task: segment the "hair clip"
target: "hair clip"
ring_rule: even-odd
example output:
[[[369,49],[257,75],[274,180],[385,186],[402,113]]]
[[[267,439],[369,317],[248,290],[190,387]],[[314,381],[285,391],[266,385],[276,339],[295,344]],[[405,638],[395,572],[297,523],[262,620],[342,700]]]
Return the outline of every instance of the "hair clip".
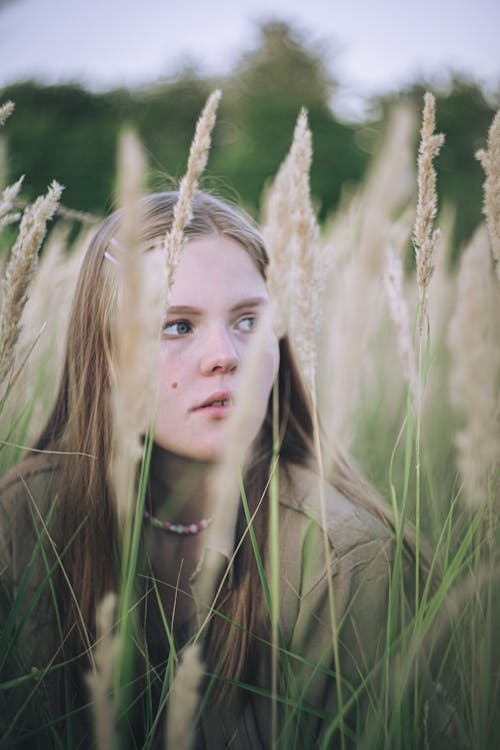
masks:
[[[119,264],[118,260],[106,250],[104,253],[104,256],[106,259],[114,264]]]
[[[119,264],[119,261],[107,250],[105,250],[104,255],[106,259],[114,264]],[[115,247],[120,250],[122,250],[122,248],[119,242],[117,241],[115,237],[111,237],[110,241],[109,239],[109,244],[113,245]]]

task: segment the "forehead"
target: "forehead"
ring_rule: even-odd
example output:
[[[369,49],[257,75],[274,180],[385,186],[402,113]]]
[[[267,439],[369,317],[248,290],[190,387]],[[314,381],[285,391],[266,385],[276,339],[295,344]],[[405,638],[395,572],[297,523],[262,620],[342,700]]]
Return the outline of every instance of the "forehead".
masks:
[[[267,297],[266,283],[254,260],[246,249],[237,241],[225,236],[216,235],[190,240],[186,245],[177,269],[169,304],[176,305],[216,301],[218,300],[229,303],[243,297]]]

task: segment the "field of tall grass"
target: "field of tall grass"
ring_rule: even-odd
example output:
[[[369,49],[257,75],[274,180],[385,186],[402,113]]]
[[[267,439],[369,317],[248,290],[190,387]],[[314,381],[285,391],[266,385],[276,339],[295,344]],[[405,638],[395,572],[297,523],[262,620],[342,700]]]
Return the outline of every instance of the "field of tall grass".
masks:
[[[412,619],[386,645],[377,696],[371,695],[367,721],[354,737],[342,729],[342,713],[325,718],[329,726],[320,747],[327,748],[334,731],[341,727],[339,746],[366,748],[423,748],[430,746],[426,730],[436,704],[445,704],[464,746],[487,750],[497,747],[500,735],[500,566],[499,543],[500,483],[500,113],[484,137],[484,149],[479,155],[485,171],[484,220],[454,267],[450,263],[454,209],[439,192],[439,152],[444,138],[434,132],[433,97],[425,96],[418,155],[413,152],[417,115],[404,108],[394,110],[381,148],[364,183],[343,198],[338,210],[319,228],[307,183],[313,147],[305,113],[299,115],[290,152],[273,182],[263,193],[262,226],[271,257],[269,287],[277,301],[277,325],[290,332],[320,418],[315,430],[319,462],[327,475],[333,444],[346,448],[391,509],[398,544],[389,611],[399,608],[403,527],[408,521],[415,528],[416,556],[429,557],[433,586],[417,581]],[[51,407],[61,369],[67,323],[77,274],[94,224],[92,218],[64,209],[61,188],[55,182],[35,204],[25,207],[18,201],[21,181],[4,189],[0,199],[0,229],[14,237],[10,258],[3,259],[0,311],[0,475],[14,465],[38,436]],[[145,430],[139,415],[131,414],[117,432],[129,431],[134,437],[115,446],[114,479],[122,505],[124,547],[121,591],[102,603],[94,670],[89,677],[99,748],[121,747],[132,669],[127,645],[132,639],[133,582],[136,573],[145,476],[152,443],[136,439]],[[198,690],[203,670],[197,645],[204,633],[203,627],[181,656],[172,649],[161,700],[173,716],[166,740],[168,749],[189,747],[193,722],[208,696]],[[257,545],[255,549],[270,612],[276,659],[283,665],[294,656],[279,639],[277,516],[271,512],[270,549],[264,566]],[[305,709],[291,689],[278,690],[278,663],[274,664],[272,748],[304,747],[290,728]],[[147,178],[147,167],[136,137],[127,132],[120,142],[118,201],[129,206]],[[213,98],[198,129],[184,184],[187,203],[205,164],[217,102]],[[236,467],[244,457],[230,454],[223,461],[221,497],[239,485]],[[0,664],[4,663],[22,625],[13,621],[0,638]],[[167,241],[173,270],[188,210],[187,206]],[[117,386],[134,395],[141,389],[140,374],[127,372]],[[137,455],[143,466],[138,494],[131,494],[133,460]],[[433,691],[423,690],[424,657],[432,657]],[[10,716],[1,746],[8,747],[20,717]],[[150,746],[159,715],[145,716]],[[40,734],[50,747],[52,728],[40,717]],[[131,316],[141,289],[129,284]],[[0,692],[11,689],[13,680],[0,682]],[[0,121],[7,120],[11,107],[3,105]],[[144,354],[137,342],[126,351]],[[137,324],[143,314],[136,303]],[[349,699],[338,701],[347,711]]]

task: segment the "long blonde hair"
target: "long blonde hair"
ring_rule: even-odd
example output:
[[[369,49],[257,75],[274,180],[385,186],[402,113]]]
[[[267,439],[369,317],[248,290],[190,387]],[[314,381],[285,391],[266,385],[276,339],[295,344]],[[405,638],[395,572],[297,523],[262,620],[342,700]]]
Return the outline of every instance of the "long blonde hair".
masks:
[[[69,324],[65,359],[61,383],[53,410],[36,446],[40,449],[56,448],[66,451],[59,480],[56,531],[56,541],[60,550],[74,537],[64,556],[65,576],[60,585],[60,600],[66,632],[74,655],[85,650],[86,637],[94,635],[96,607],[106,592],[116,588],[116,563],[120,553],[115,509],[108,480],[112,426],[110,402],[110,374],[113,346],[111,321],[117,294],[117,277],[105,255],[119,229],[120,212],[115,212],[103,222],[90,244],[79,276]],[[259,607],[262,596],[259,574],[249,538],[247,534],[235,560],[233,586],[221,607],[222,617],[212,619],[209,636],[212,654],[226,654],[218,668],[222,677],[236,681],[246,675],[253,641],[251,634],[265,629],[265,606]],[[280,342],[280,364],[278,378],[280,432],[282,436],[281,461],[306,465],[314,455],[311,439],[313,432],[312,406],[286,336]],[[198,191],[192,203],[192,218],[184,230],[187,240],[217,234],[233,238],[248,252],[264,277],[268,260],[262,236],[249,218],[214,197]],[[150,195],[143,199],[143,218],[140,229],[141,250],[152,249],[172,226],[174,208],[178,195],[175,191]],[[270,404],[255,447],[251,471],[245,479],[250,512],[254,511],[266,492],[272,452],[272,416]],[[346,460],[338,458],[333,479],[337,488],[387,520],[389,515]],[[267,505],[264,501],[255,519],[254,528],[261,553],[265,557],[268,528]],[[242,536],[246,525],[241,513],[236,530],[237,537]],[[68,578],[77,598],[76,605],[67,594]]]

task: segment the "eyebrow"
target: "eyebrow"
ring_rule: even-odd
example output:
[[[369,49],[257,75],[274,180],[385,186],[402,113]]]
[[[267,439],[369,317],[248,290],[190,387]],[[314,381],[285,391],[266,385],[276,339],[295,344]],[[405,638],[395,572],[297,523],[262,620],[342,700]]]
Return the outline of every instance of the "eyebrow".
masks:
[[[239,301],[230,308],[231,313],[237,312],[241,309],[258,307],[267,304],[268,299],[263,297],[252,297]],[[168,315],[175,314],[184,314],[199,315],[203,313],[203,309],[187,305],[177,305],[175,306],[170,306],[167,311]]]

